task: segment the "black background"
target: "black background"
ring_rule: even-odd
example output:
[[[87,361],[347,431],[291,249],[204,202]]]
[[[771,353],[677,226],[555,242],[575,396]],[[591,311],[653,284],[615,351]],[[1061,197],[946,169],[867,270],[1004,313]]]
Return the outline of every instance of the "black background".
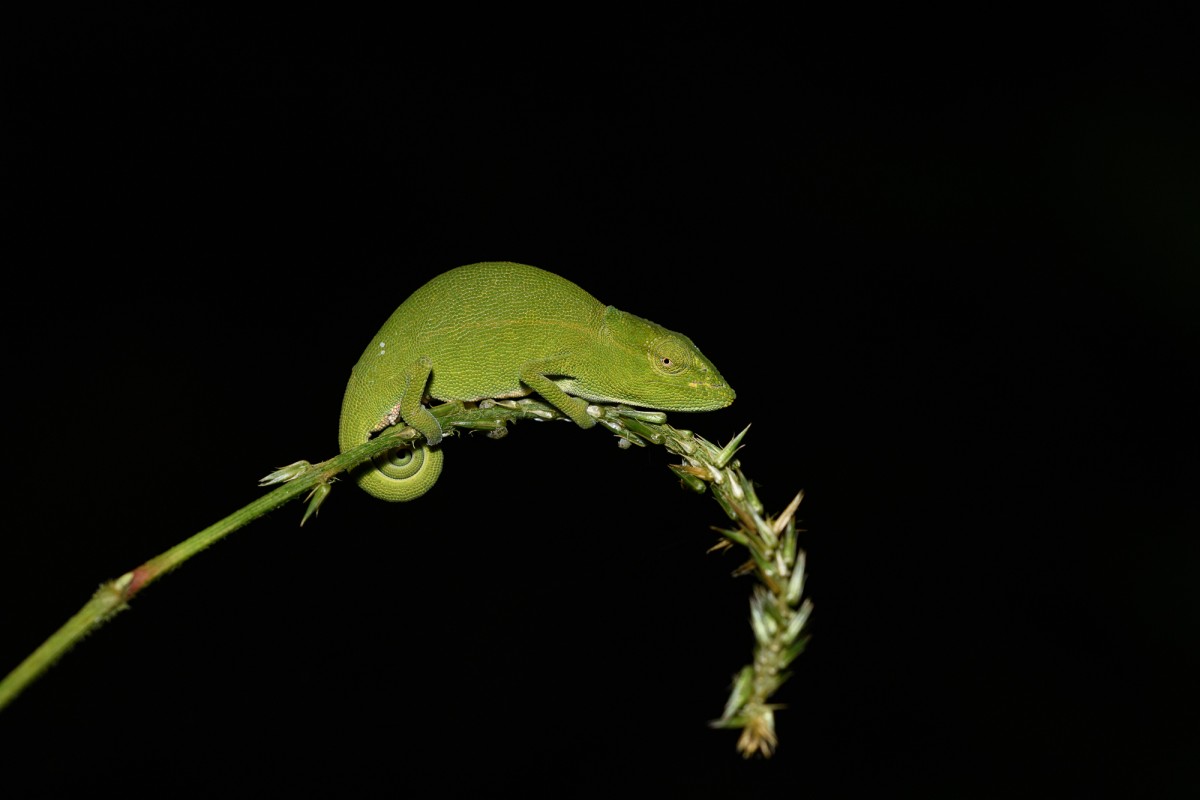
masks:
[[[153,586],[0,715],[3,794],[160,789],[179,796],[248,791],[454,795],[471,790],[561,797],[642,789],[683,797],[839,797],[1186,796],[1200,786],[1195,408],[1200,327],[1200,108],[1184,16],[1109,8],[1062,15],[1004,5],[990,10],[797,10],[788,15],[550,9],[530,16],[457,10],[443,17],[185,12],[22,18],[6,30],[5,148],[9,463],[0,566],[0,661],[13,666],[108,580],[258,497],[259,476],[290,461],[333,456],[341,394],[351,365],[392,309],[433,274],[476,260],[517,260],[559,272],[607,302],[691,335],[739,392],[731,408],[671,420],[722,443],[751,423],[741,461],[772,512],[802,489],[815,637],[781,692],[776,757],[742,760],[733,733],[708,729],[753,644],[746,616],[751,579],[729,577],[741,554],[706,554],[724,517],[713,501],[680,491],[661,450],[620,451],[602,431],[521,423],[501,442],[468,436],[449,442],[442,480],[418,502],[390,506],[340,483],[316,520],[298,528],[299,504],[255,522]]]

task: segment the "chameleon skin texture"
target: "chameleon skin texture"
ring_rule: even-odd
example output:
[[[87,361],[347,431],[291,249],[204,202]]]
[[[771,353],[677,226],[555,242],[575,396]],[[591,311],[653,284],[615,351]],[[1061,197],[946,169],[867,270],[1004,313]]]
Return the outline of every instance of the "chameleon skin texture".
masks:
[[[427,442],[356,471],[355,479],[366,492],[389,501],[407,501],[424,494],[436,481],[442,468],[441,427],[425,405],[425,400],[460,401],[521,397],[535,392],[585,429],[596,423],[586,412],[588,402],[620,403],[660,411],[707,411],[726,407],[736,395],[714,366],[686,336],[600,302],[577,285],[548,271],[513,262],[483,262],[455,268],[433,278],[400,305],[369,343],[350,374],[341,409],[339,444],[343,452],[368,440],[372,434],[400,421],[417,429]]]

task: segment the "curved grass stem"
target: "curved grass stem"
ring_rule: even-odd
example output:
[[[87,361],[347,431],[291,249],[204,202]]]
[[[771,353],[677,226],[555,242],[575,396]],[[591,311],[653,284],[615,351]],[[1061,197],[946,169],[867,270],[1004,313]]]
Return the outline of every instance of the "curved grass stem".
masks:
[[[701,493],[709,490],[736,527],[723,531],[719,547],[741,546],[749,550],[750,560],[736,574],[754,573],[758,579],[751,601],[751,625],[756,641],[753,660],[740,671],[721,717],[712,723],[713,727],[742,729],[737,748],[745,755],[771,755],[777,742],[773,712],[780,707],[768,701],[788,677],[787,666],[801,653],[807,640],[805,629],[813,605],[803,598],[804,552],[797,547],[794,516],[803,494],[798,494],[778,518],[763,517],[763,506],[734,456],[748,428],[721,449],[689,431],[667,426],[665,414],[599,404],[591,410],[598,422],[631,445],[658,444],[683,460],[671,466],[685,487]],[[101,585],[87,603],[0,682],[0,710],[8,705],[82,639],[129,606],[133,597],[159,578],[239,528],[304,495],[310,500],[301,524],[314,514],[329,494],[333,477],[389,450],[409,444],[420,435],[410,427],[398,426],[339,456],[317,464],[300,461],[270,473],[259,485],[279,485],[267,494],[117,578]],[[567,419],[557,409],[529,398],[513,401],[489,401],[476,405],[448,404],[431,409],[445,429],[489,430],[500,436],[508,423],[525,419]]]

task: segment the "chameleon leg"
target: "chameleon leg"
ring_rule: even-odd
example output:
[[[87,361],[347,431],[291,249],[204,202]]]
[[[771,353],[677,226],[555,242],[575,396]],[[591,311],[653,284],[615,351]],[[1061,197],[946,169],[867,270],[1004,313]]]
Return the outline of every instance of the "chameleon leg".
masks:
[[[520,372],[520,380],[531,388],[552,405],[561,411],[582,428],[589,428],[595,425],[596,420],[587,414],[587,401],[568,395],[545,375],[552,374],[565,374],[565,357],[552,357],[528,362],[522,365]]]
[[[443,437],[442,429],[437,419],[422,403],[424,392],[429,380],[432,369],[432,360],[428,357],[424,356],[417,359],[405,374],[406,385],[401,397],[399,405],[400,416],[406,424],[413,427],[423,435],[430,446],[439,444]]]

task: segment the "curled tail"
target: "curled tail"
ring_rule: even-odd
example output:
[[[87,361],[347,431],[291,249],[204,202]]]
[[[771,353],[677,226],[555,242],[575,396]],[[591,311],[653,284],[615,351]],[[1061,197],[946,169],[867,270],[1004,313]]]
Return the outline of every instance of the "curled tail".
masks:
[[[441,472],[444,458],[441,448],[421,445],[410,449],[400,448],[376,457],[372,462],[362,465],[354,474],[355,480],[363,490],[380,499],[396,502],[413,500],[427,492],[436,482]]]

